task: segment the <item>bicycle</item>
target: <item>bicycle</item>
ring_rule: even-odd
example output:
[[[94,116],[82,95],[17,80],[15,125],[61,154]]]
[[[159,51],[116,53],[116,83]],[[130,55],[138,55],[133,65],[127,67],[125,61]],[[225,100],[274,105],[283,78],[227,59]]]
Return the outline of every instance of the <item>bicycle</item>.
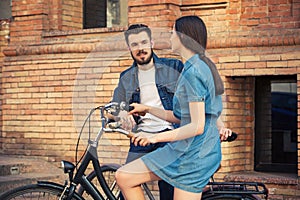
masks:
[[[6,192],[0,195],[0,200],[23,199],[43,199],[78,200],[84,199],[84,195],[87,194],[91,196],[94,200],[119,200],[120,191],[114,179],[114,172],[122,165],[114,164],[100,165],[97,151],[98,143],[103,133],[108,132],[118,132],[124,134],[128,137],[132,137],[132,133],[126,131],[117,126],[109,126],[108,121],[104,113],[107,112],[115,114],[122,110],[127,110],[131,109],[125,104],[112,102],[103,106],[100,106],[91,110],[83,125],[84,126],[91,116],[96,110],[100,110],[101,127],[94,139],[89,139],[85,152],[79,161],[76,159],[76,165],[67,161],[62,160],[62,167],[65,174],[68,174],[69,180],[63,185],[57,183],[46,181],[39,181],[35,184],[27,185],[16,188]],[[268,196],[268,191],[263,183],[250,182],[246,183],[224,182],[214,182],[213,179],[209,183],[207,188],[203,191],[202,198],[207,200],[218,199],[241,199],[252,200],[259,199],[254,195],[264,195],[266,200]],[[147,184],[143,184],[144,189],[146,194],[150,200],[155,200]],[[85,173],[90,162],[92,162],[93,172],[86,176]],[[94,184],[95,180],[100,184],[99,188]],[[79,142],[83,128],[82,129],[78,138]],[[76,156],[78,149],[78,143],[77,141],[76,152]],[[74,174],[75,169],[76,169],[76,173]]]
[[[46,181],[39,181],[35,184],[25,185],[5,192],[0,195],[0,200],[23,199],[21,200],[31,199],[29,200],[38,199],[80,200],[84,199],[76,190],[79,185],[85,189],[83,190],[87,192],[96,200],[102,200],[106,199],[111,200],[117,200],[119,191],[118,189],[114,190],[115,183],[110,183],[110,179],[106,175],[106,173],[110,173],[112,169],[116,170],[119,166],[110,164],[108,168],[106,165],[100,165],[98,158],[98,153],[97,151],[98,143],[103,133],[108,132],[119,132],[131,137],[132,135],[123,129],[106,127],[108,120],[105,116],[105,112],[116,113],[127,108],[123,105],[114,102],[92,109],[83,124],[82,128],[78,137],[78,141],[76,147],[76,164],[63,160],[61,163],[65,174],[68,174],[68,181],[63,185],[57,183]],[[82,157],[77,162],[77,156],[80,137],[86,124],[90,119],[92,115],[97,110],[101,111],[100,112],[101,127],[94,139],[90,139],[90,129],[89,131],[88,144]],[[92,182],[88,180],[85,174],[90,163],[92,163],[93,169],[95,171],[97,179],[101,186],[101,190],[94,186]]]
[[[264,199],[268,199],[268,190],[263,183],[255,182],[215,182],[212,176],[210,181],[207,185],[202,194],[202,199],[210,200],[215,199],[243,199],[254,200],[261,199],[255,195],[262,195]],[[155,200],[154,196],[146,183],[145,182],[142,186],[144,190],[145,194],[149,200]],[[108,164],[104,166],[113,175],[121,165],[117,164]],[[97,177],[96,172],[92,171],[87,177],[87,179],[94,183],[97,187],[99,184],[95,178]],[[232,135],[227,138],[224,142],[232,142],[237,138],[237,134],[233,131]],[[79,187],[78,192],[81,196],[86,192],[83,187]],[[120,128],[120,124],[114,125],[114,127]],[[112,185],[116,186],[115,180]],[[130,108],[127,109],[130,110]]]

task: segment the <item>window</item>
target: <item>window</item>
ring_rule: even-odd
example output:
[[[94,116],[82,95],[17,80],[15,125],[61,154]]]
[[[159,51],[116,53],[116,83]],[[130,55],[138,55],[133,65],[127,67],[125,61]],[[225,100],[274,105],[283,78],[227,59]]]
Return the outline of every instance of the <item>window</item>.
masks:
[[[297,173],[297,80],[296,76],[265,76],[256,78],[255,97],[255,171],[274,172]]]
[[[87,29],[88,28],[114,27],[121,26],[126,26],[127,24],[127,11],[128,13],[127,4],[127,0],[84,0],[83,5],[83,28]]]
[[[12,17],[11,8],[11,1],[13,0],[1,0],[0,3],[0,20],[3,19],[10,19]]]

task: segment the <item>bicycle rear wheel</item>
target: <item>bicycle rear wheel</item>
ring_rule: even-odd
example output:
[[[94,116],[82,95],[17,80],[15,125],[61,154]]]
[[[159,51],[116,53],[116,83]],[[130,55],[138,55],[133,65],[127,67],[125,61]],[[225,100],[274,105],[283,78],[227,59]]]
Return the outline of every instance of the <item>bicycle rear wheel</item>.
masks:
[[[248,194],[214,194],[210,195],[206,196],[207,195],[202,196],[202,200],[259,200],[261,199],[255,196],[256,195]]]
[[[52,186],[41,186],[37,184],[33,184],[31,185],[27,185],[13,189],[4,193],[0,195],[0,199],[3,200],[58,200],[60,197],[63,191],[63,189],[51,187]],[[71,199],[74,200],[80,200],[83,198],[81,198],[76,194],[73,195],[75,196]],[[67,197],[62,197],[63,200]]]

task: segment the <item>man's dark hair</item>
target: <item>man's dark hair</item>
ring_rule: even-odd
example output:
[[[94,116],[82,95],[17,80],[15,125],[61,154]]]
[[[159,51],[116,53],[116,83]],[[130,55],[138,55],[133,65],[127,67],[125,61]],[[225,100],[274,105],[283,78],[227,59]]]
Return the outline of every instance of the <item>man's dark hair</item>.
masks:
[[[137,34],[143,31],[145,31],[148,35],[151,41],[152,37],[151,34],[151,30],[147,25],[143,24],[133,24],[129,26],[128,29],[124,32],[125,38],[127,45],[129,45],[128,38],[130,34]]]

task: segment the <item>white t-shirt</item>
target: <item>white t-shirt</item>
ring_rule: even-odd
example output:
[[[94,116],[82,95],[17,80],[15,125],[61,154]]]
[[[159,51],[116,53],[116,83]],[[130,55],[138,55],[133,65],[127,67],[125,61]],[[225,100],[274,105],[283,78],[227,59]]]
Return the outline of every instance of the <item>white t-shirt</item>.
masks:
[[[143,70],[139,69],[138,72],[138,77],[140,89],[140,100],[141,104],[157,107],[164,109],[161,101],[159,95],[156,85],[155,80],[155,67],[152,68],[148,70]],[[155,116],[148,113],[144,116],[141,116],[142,123],[138,124],[138,129],[149,132],[158,132],[163,130],[167,128],[172,129],[173,129],[173,127],[170,123],[163,120]]]

